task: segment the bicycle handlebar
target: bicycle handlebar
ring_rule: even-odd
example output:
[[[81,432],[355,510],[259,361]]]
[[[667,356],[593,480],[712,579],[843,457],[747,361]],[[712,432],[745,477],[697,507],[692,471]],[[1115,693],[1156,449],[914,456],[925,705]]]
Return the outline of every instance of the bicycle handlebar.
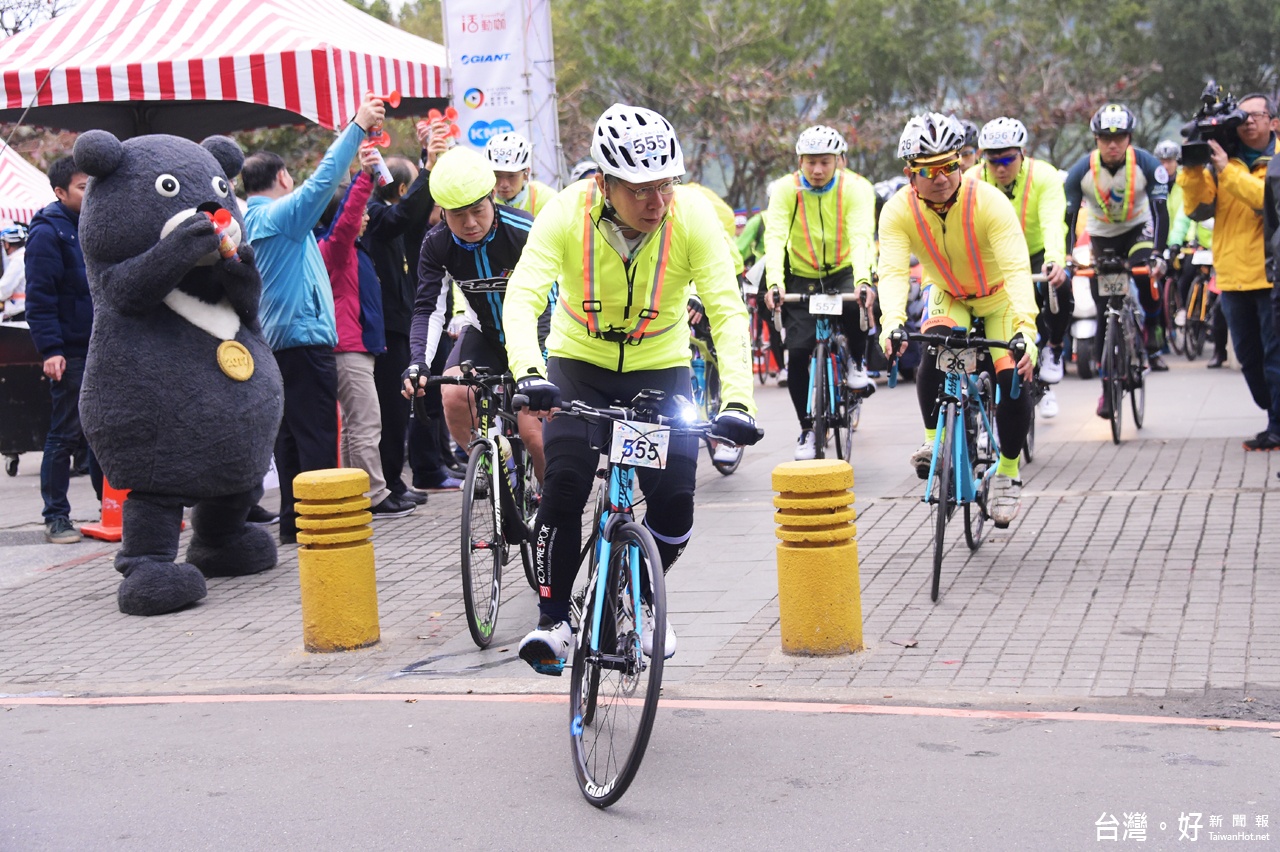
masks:
[[[715,424],[711,421],[688,421],[681,417],[670,417],[645,408],[610,407],[596,408],[578,400],[571,400],[565,407],[552,412],[552,417],[574,417],[595,424],[607,421],[626,420],[652,423],[666,427],[679,434],[687,434],[713,439],[721,443],[743,446],[730,441],[725,437],[711,432]],[[520,410],[528,407],[528,398],[523,393],[512,396],[512,409]],[[762,439],[764,435],[763,427],[756,426],[757,440]]]
[[[1006,341],[968,336],[963,334],[944,334],[929,332],[908,332],[901,328],[890,332],[889,339],[891,343],[889,387],[896,388],[898,373],[898,349],[903,342],[918,342],[934,346],[941,346],[951,348],[971,348],[1006,349],[1014,361],[1015,366],[1011,383],[1011,398],[1015,399],[1019,398],[1021,389],[1021,377],[1016,366],[1027,352],[1028,346],[1026,340],[1020,337],[1012,341]]]

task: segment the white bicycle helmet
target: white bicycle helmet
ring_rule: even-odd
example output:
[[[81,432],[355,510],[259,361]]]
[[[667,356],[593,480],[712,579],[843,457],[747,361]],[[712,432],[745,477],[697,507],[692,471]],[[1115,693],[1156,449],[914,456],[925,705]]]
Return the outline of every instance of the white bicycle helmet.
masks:
[[[532,155],[532,147],[528,140],[517,132],[507,132],[491,138],[486,145],[485,154],[495,172],[519,172],[529,168]]]
[[[598,166],[593,160],[587,159],[581,161],[574,165],[570,173],[570,181],[575,182],[595,173],[598,171]]]
[[[1095,135],[1131,135],[1136,128],[1137,120],[1133,112],[1123,105],[1111,103],[1101,107],[1092,118],[1090,124],[1090,130]]]
[[[634,183],[680,177],[685,173],[683,156],[672,125],[661,115],[647,108],[615,103],[603,113],[595,125],[590,153],[603,174]]]
[[[821,125],[816,125],[808,128],[799,135],[796,145],[796,155],[818,155],[829,154],[838,155],[843,154],[848,150],[848,146],[842,135],[833,128]]]
[[[978,147],[983,150],[997,150],[1013,148],[1024,149],[1027,143],[1028,135],[1026,128],[1022,122],[1016,119],[1002,116],[987,123],[981,128]]]
[[[927,158],[960,151],[964,146],[966,131],[960,121],[953,116],[932,112],[910,118],[900,138],[897,154],[900,159],[909,161],[919,158]]]
[[[1179,159],[1181,152],[1181,146],[1168,138],[1159,142],[1154,148],[1153,153],[1157,158],[1162,160],[1173,159]]]

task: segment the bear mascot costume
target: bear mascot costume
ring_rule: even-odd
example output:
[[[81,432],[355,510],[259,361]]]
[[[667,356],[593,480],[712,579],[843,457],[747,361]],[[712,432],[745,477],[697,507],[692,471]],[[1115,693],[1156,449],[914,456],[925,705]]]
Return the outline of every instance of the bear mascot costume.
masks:
[[[282,377],[257,320],[262,285],[230,182],[243,166],[243,151],[228,137],[211,137],[200,144],[173,136],[150,135],[122,142],[106,131],[86,131],[74,145],[75,166],[90,177],[78,228],[96,312],[80,399],[83,428],[110,484],[131,491],[123,508],[123,540],[114,564],[123,576],[117,595],[122,613],[154,616],[186,607],[207,596],[205,578],[255,574],[276,565],[276,546],[269,532],[245,521],[260,495],[283,409]],[[183,562],[177,560],[184,506],[191,506],[192,539]]]

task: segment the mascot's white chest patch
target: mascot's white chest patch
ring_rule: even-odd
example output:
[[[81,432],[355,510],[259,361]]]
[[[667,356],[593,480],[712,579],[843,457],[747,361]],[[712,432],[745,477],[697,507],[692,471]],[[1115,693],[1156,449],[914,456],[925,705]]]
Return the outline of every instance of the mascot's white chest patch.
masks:
[[[168,307],[184,319],[214,337],[224,341],[233,340],[240,328],[240,319],[230,304],[225,298],[218,303],[211,305],[185,292],[174,289],[163,300]]]

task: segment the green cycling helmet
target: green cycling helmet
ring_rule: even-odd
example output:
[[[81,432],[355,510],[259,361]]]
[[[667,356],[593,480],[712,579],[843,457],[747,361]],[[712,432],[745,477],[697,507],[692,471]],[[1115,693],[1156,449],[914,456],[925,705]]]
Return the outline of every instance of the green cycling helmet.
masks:
[[[484,155],[466,147],[454,147],[440,156],[430,174],[429,187],[432,196],[436,203],[446,210],[454,210],[467,207],[487,196],[495,189],[496,181],[493,166]]]

